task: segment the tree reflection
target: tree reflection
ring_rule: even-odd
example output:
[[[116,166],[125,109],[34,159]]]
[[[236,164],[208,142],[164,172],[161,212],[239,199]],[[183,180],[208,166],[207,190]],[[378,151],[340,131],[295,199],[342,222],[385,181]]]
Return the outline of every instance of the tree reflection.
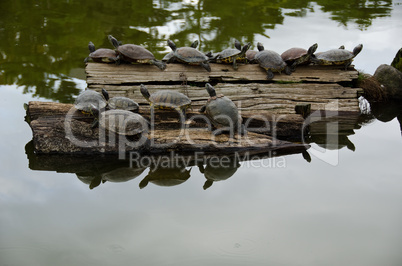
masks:
[[[169,51],[166,45],[166,39],[170,38],[179,41],[180,46],[188,45],[196,39],[200,39],[200,50],[207,51],[211,50],[218,51],[231,46],[234,39],[254,43],[256,34],[270,38],[266,34],[267,29],[274,29],[277,24],[282,24],[286,16],[306,16],[308,10],[314,10],[312,2],[305,0],[268,2],[261,0],[246,1],[230,0],[198,0],[190,3],[174,0],[136,1],[125,0],[121,1],[100,1],[90,0],[86,1],[28,0],[1,0],[0,6],[0,84],[14,84],[25,87],[25,92],[34,93],[34,95],[63,102],[73,102],[73,96],[78,94],[78,90],[71,79],[71,70],[79,68],[83,77],[84,69],[83,59],[88,56],[87,42],[92,41],[96,47],[111,47],[106,37],[109,33],[125,43],[142,44],[159,58]],[[375,17],[389,16],[392,9],[392,1],[370,1],[360,0],[348,2],[322,0],[315,3],[325,12],[332,13],[330,18],[346,26],[350,23],[357,24],[359,28],[364,29],[370,26]]]

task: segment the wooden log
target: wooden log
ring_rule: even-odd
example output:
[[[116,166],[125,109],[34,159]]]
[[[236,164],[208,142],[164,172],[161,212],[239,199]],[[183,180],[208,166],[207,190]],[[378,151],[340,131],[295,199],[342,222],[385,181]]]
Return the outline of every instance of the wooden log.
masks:
[[[250,81],[268,82],[266,78],[267,74],[258,64],[239,64],[237,71],[233,69],[231,65],[219,64],[211,64],[211,73],[199,66],[191,66],[183,64],[168,64],[166,70],[162,71],[152,65],[135,65],[125,64],[117,65],[113,64],[91,63],[87,63],[86,67],[87,79],[87,83],[93,85],[103,85],[134,84],[154,82],[182,82],[184,78],[188,82],[206,82],[217,81],[221,82]],[[345,71],[340,66],[318,66],[310,65],[308,66],[299,66],[295,72],[290,75],[282,74],[276,74],[272,81],[291,82],[330,82],[334,83],[341,82],[349,82],[357,78],[358,73],[355,69],[351,68]]]
[[[177,117],[171,116],[169,112],[161,112],[155,116],[155,123],[148,134],[146,142],[139,139],[124,136],[105,131],[100,128],[92,128],[93,117],[81,113],[70,104],[49,103],[41,102],[29,102],[27,113],[29,123],[33,132],[33,141],[35,153],[94,154],[111,154],[134,151],[149,153],[165,153],[170,151],[183,152],[227,153],[251,151],[268,152],[266,151],[300,152],[306,149],[305,145],[291,143],[263,135],[251,132],[244,136],[236,135],[232,138],[227,134],[215,136],[207,129],[195,121],[182,129],[177,122]],[[195,113],[189,112],[190,119]],[[150,114],[143,112],[145,116]]]

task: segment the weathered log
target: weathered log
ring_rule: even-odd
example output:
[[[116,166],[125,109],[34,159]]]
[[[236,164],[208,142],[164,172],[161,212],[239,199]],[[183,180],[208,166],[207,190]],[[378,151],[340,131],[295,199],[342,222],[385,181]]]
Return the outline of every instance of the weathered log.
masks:
[[[181,152],[230,153],[236,152],[255,151],[263,152],[272,151],[300,152],[306,149],[306,146],[278,140],[274,138],[251,132],[244,136],[236,135],[232,138],[227,134],[215,135],[198,121],[190,119],[197,113],[191,112],[187,113],[191,123],[187,123],[183,129],[177,121],[177,114],[169,112],[158,112],[146,140],[119,135],[97,128],[92,128],[93,117],[81,113],[70,104],[49,103],[41,102],[30,102],[27,111],[28,120],[33,132],[33,140],[35,153],[100,154],[111,154],[135,151],[146,153],[163,153],[171,151]],[[142,114],[149,118],[149,113],[143,112]]]

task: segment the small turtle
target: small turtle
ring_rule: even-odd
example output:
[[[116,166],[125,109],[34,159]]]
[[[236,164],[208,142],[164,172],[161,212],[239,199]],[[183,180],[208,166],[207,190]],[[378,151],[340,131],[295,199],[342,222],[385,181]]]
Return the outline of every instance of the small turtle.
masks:
[[[318,53],[311,57],[311,61],[316,64],[321,65],[344,65],[344,69],[347,70],[354,58],[355,57],[360,53],[364,45],[360,44],[353,49],[353,52],[341,48],[329,50],[325,52]]]
[[[185,118],[186,110],[187,108],[191,107],[191,100],[185,95],[181,93],[176,91],[164,90],[158,91],[152,94],[150,94],[146,87],[141,83],[140,88],[141,93],[144,97],[149,103],[151,107],[151,110],[155,109],[169,109],[174,110],[181,111]]]
[[[166,62],[170,63],[176,61],[187,64],[192,65],[200,65],[204,68],[209,72],[211,71],[210,64],[209,66],[208,60],[209,58],[195,48],[191,47],[183,47],[177,48],[174,42],[170,40],[167,41],[167,42],[169,46],[172,50],[173,52],[173,56]]]
[[[76,99],[74,104],[75,108],[86,114],[93,114],[99,112],[99,111],[107,106],[107,102],[105,98],[99,93],[95,91],[88,89],[86,89],[86,90],[80,93]]]
[[[255,60],[267,73],[267,80],[271,80],[274,76],[273,72],[277,72],[282,73],[280,72],[284,70],[287,75],[289,75],[292,73],[291,69],[285,62],[279,54],[273,51],[269,50],[264,50],[264,46],[260,43],[258,43],[257,46],[259,51],[255,56]]]
[[[102,93],[104,97],[108,102],[108,108],[111,109],[118,109],[130,111],[134,112],[138,112],[139,110],[139,105],[133,100],[129,98],[125,97],[115,97],[109,98],[109,93],[104,89],[102,89]]]
[[[115,109],[117,110],[108,110],[100,114],[99,123],[100,127],[121,135],[133,136],[148,132],[148,121],[140,115],[126,110],[121,110]]]
[[[145,188],[148,184],[150,182],[156,185],[165,187],[169,187],[178,185],[183,183],[188,180],[190,176],[191,168],[188,170],[184,167],[175,166],[177,167],[156,167],[150,170],[148,174],[139,184],[140,189]]]
[[[249,50],[246,52],[246,56],[245,54],[248,63],[256,63],[254,59],[255,59],[255,55],[259,52],[254,50]]]
[[[246,62],[246,58],[245,55],[248,49],[250,48],[251,44],[249,43],[241,47],[241,43],[237,40],[235,40],[235,45],[236,49],[229,48],[224,50],[217,54],[217,56],[215,59],[216,63],[218,63],[233,64],[233,68],[237,71],[238,67],[236,63],[237,61],[242,62]]]
[[[294,71],[297,65],[309,64],[311,56],[314,54],[319,44],[315,43],[307,50],[303,48],[296,48],[298,47],[291,48],[287,50],[281,54],[282,59],[290,66],[293,71]]]
[[[86,63],[90,60],[94,62],[105,63],[114,63],[118,62],[119,58],[118,54],[115,50],[104,48],[95,49],[95,45],[91,42],[89,42],[88,47],[90,52],[89,56],[83,61]]]
[[[108,37],[109,40],[116,49],[118,53],[121,60],[131,63],[148,64],[152,64],[156,66],[163,71],[166,67],[166,64],[160,60],[156,60],[154,56],[150,51],[143,47],[138,45],[130,44],[125,44],[121,45],[111,34]]]
[[[242,123],[242,119],[236,106],[229,98],[221,94],[217,95],[215,90],[212,85],[206,82],[206,89],[210,97],[207,102],[199,111],[206,114],[209,119],[214,126],[222,131],[239,132],[242,134],[245,134],[245,129]]]
[[[166,54],[162,60],[164,62],[174,63],[175,61],[176,60],[171,58],[174,56],[174,52],[172,51],[167,54]],[[195,48],[197,48],[199,43],[198,39],[197,41],[196,39],[190,46],[190,47]]]

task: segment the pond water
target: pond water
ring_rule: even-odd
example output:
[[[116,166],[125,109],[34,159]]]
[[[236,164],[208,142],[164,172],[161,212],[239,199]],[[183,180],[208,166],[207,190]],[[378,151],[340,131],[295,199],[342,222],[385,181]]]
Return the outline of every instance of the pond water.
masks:
[[[37,157],[31,152],[32,131],[24,120],[25,112],[23,104],[32,100],[70,102],[86,87],[83,59],[88,55],[87,45],[90,40],[98,47],[110,47],[106,35],[112,34],[120,39],[144,45],[160,59],[169,51],[165,40],[170,38],[185,46],[196,39],[200,40],[200,51],[221,50],[237,39],[243,42],[261,43],[280,53],[293,46],[308,47],[317,41],[320,51],[345,45],[348,50],[362,42],[365,46],[354,62],[357,69],[372,74],[381,63],[389,64],[402,44],[402,1],[357,1],[346,3],[335,1],[193,1],[44,1],[2,0],[0,4],[0,120],[2,124],[0,163],[0,265],[276,265],[402,265],[402,223],[401,130],[401,105],[390,103],[372,106],[373,113],[355,118],[355,124],[344,132],[335,146],[324,138],[311,138],[311,163],[300,154],[241,162],[238,166],[220,171],[221,181],[209,182],[198,166],[187,167],[180,175],[173,171],[152,180],[149,169],[128,169],[125,161],[113,168],[99,158]],[[171,176],[176,176],[173,181],[166,180]]]

